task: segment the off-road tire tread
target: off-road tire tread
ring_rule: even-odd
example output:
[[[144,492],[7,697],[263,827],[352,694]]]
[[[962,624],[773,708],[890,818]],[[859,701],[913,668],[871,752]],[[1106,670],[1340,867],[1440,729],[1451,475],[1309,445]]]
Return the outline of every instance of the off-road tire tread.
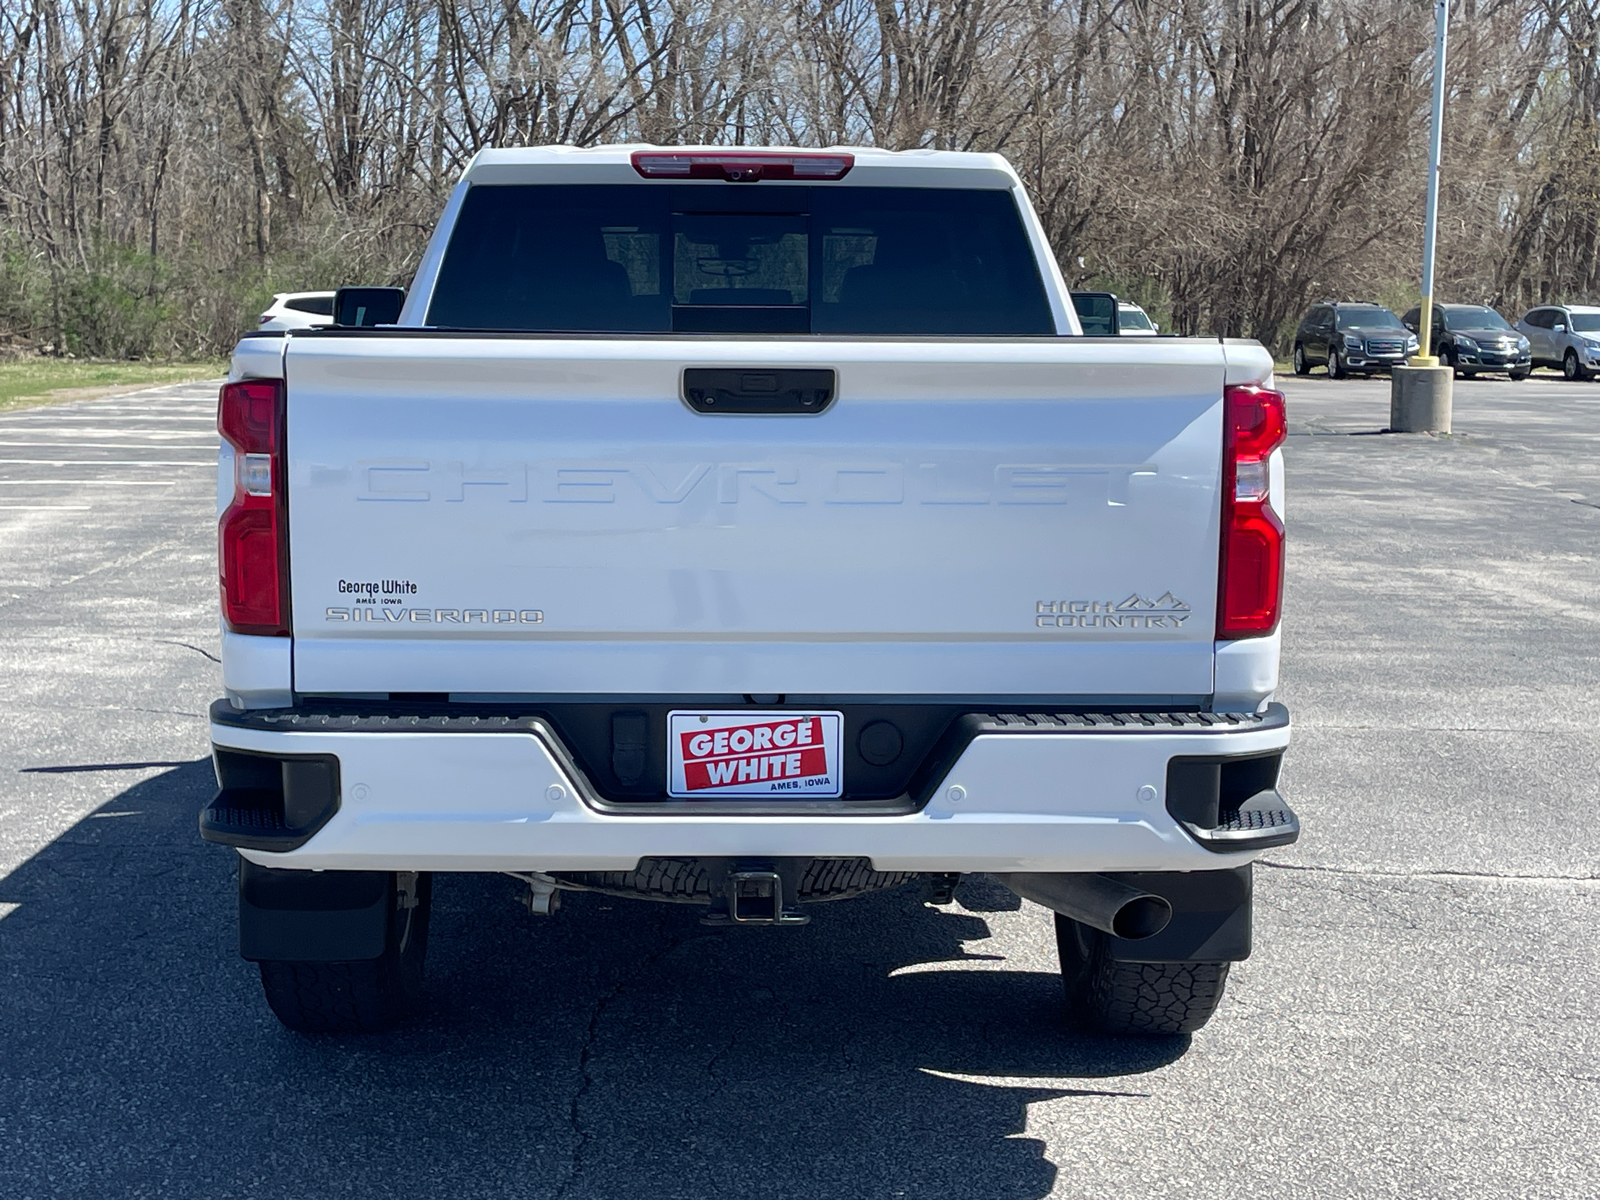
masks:
[[[1108,1034],[1146,1036],[1176,1036],[1196,1032],[1208,1022],[1223,998],[1230,963],[1188,962],[1146,963],[1117,962],[1109,956],[1109,936],[1059,915],[1055,919],[1059,958],[1069,1014],[1087,1027]]]
[[[554,877],[585,889],[620,896],[640,896],[659,901],[678,903],[706,904],[710,898],[708,878],[696,859],[644,859],[634,871],[564,872],[554,873]]]
[[[1228,974],[1229,963],[1118,963],[1102,957],[1090,978],[1087,1007],[1095,1025],[1107,1032],[1172,1036],[1193,1033],[1208,1023],[1222,999]]]
[[[555,877],[585,889],[618,896],[642,898],[663,902],[707,905],[712,900],[708,874],[698,859],[645,859],[634,872],[559,872]],[[868,858],[846,859],[814,859],[802,875],[797,902],[811,902],[849,898],[908,883],[916,874],[907,872],[879,872],[872,869]]]
[[[803,874],[800,889],[800,899],[815,901],[850,898],[871,892],[905,884],[915,878],[915,872],[881,872],[871,869],[870,860],[864,859],[814,859]]]

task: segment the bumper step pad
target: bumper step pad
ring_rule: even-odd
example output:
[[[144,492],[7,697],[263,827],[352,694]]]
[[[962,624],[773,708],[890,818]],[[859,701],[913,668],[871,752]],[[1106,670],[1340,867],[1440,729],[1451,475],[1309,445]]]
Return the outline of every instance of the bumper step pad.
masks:
[[[203,840],[245,849],[284,853],[301,847],[330,820],[341,804],[339,758],[328,754],[293,754],[273,755],[214,746],[214,757],[220,786],[217,795],[199,815],[199,832]]]
[[[296,831],[290,830],[284,818],[280,794],[266,789],[223,789],[202,812],[200,818],[201,835],[206,840],[250,848],[252,842],[267,842],[270,850],[292,837]]]
[[[1235,809],[1221,811],[1218,824],[1211,828],[1202,828],[1189,822],[1183,822],[1184,828],[1198,841],[1209,849],[1228,852],[1263,849],[1289,844],[1298,840],[1301,831],[1299,819],[1281,795],[1273,788],[1256,793]]]

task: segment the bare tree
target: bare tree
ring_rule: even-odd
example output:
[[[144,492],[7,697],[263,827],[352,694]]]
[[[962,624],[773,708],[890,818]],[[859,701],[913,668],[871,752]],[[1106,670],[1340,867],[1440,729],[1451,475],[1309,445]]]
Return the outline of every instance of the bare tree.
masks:
[[[642,140],[660,143],[868,145],[1003,152],[1026,180],[1069,279],[1136,295],[1181,331],[1249,334],[1275,344],[1306,301],[1322,295],[1401,295],[1412,288],[1419,243],[1426,94],[1431,83],[1430,12],[1411,0],[599,0],[21,0],[0,7],[0,338],[89,354],[220,352],[270,290],[407,279],[444,196],[468,159],[485,146]],[[1458,23],[1451,63],[1440,292],[1514,307],[1534,299],[1594,297],[1600,272],[1600,0],[1468,0],[1473,20]]]

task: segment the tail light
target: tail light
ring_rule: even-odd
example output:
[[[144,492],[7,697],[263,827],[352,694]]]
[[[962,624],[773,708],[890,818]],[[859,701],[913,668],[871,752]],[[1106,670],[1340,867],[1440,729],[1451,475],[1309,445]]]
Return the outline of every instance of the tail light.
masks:
[[[281,381],[252,380],[226,384],[219,395],[218,430],[234,450],[234,496],[219,522],[219,568],[223,616],[230,630],[237,633],[270,636],[289,636],[286,494],[284,484],[284,389]]]
[[[696,153],[639,151],[631,155],[632,166],[644,178],[681,179],[707,179],[734,182],[757,182],[763,180],[808,181],[835,181],[843,178],[854,166],[853,154],[846,153],[796,153],[709,151]]]
[[[1281,614],[1284,547],[1284,526],[1270,505],[1270,455],[1286,438],[1286,407],[1283,393],[1254,386],[1229,386],[1224,391],[1224,450],[1217,638],[1227,640],[1268,634],[1277,627]]]

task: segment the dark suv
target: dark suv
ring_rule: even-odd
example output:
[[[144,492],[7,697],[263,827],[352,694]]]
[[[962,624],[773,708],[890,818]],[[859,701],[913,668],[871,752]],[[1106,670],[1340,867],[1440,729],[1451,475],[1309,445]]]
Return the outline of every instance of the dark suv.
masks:
[[[1371,374],[1403,363],[1408,355],[1417,352],[1418,340],[1389,309],[1372,302],[1323,302],[1313,306],[1299,324],[1294,337],[1293,364],[1296,375],[1308,375],[1314,365],[1326,366],[1329,377],[1340,379],[1351,373]]]
[[[1483,305],[1444,304],[1433,306],[1432,313],[1431,351],[1463,377],[1471,377],[1482,371],[1506,372],[1513,381],[1527,379],[1533,366],[1530,342],[1493,309]],[[1407,328],[1418,332],[1420,309],[1412,308],[1403,319]]]

